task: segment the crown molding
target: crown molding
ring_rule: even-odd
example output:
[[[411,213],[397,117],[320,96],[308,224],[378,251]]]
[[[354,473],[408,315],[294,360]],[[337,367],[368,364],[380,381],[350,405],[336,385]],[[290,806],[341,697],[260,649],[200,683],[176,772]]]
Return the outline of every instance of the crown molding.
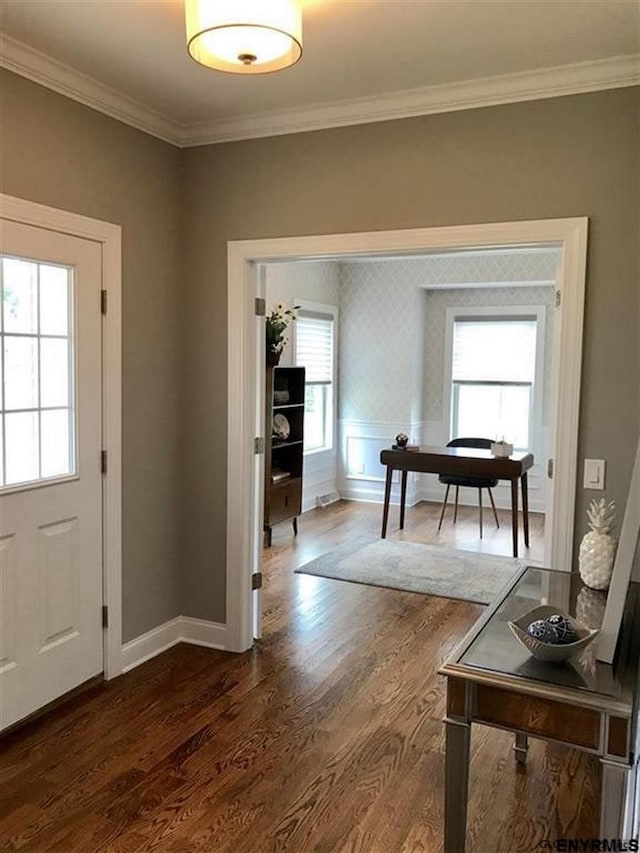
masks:
[[[408,90],[386,93],[375,96],[257,114],[231,119],[183,125],[14,39],[4,36],[0,44],[0,66],[160,139],[182,148],[370,123],[512,103],[640,85],[640,53],[606,59]]]
[[[181,146],[181,126],[149,108],[84,74],[44,54],[25,44],[5,35],[0,40],[0,66],[100,112],[167,142]]]
[[[184,128],[182,146],[187,147],[332,128],[471,109],[632,86],[640,84],[640,53],[602,60],[548,68],[532,71],[381,94],[371,97],[323,104],[195,125]]]

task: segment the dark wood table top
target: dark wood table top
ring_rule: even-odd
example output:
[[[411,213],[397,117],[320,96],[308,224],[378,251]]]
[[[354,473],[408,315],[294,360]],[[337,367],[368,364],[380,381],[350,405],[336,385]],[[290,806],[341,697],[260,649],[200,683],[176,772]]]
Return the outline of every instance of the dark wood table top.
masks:
[[[533,466],[534,460],[532,453],[518,451],[513,453],[508,457],[494,457],[490,450],[472,448],[452,447],[421,446],[418,450],[409,450],[387,449],[381,451],[380,463],[395,469],[426,473],[449,474],[463,474],[473,476],[483,476],[501,479],[511,479],[519,477]]]

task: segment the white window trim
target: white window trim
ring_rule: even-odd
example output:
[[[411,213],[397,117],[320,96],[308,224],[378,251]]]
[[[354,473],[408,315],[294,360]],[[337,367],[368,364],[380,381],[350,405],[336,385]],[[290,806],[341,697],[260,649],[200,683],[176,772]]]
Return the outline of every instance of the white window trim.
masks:
[[[337,390],[338,368],[338,326],[339,310],[337,306],[295,298],[293,303],[298,306],[298,311],[306,311],[331,316],[333,323],[333,350],[332,403],[333,416],[332,433],[332,446],[328,448],[322,448],[310,450],[305,450],[303,454],[305,458],[310,457],[320,458],[324,455],[328,457],[336,456],[337,449]],[[297,328],[294,322],[292,339],[293,355],[293,365],[297,364]]]
[[[458,318],[469,317],[513,317],[530,316],[536,318],[536,358],[531,421],[533,429],[531,445],[534,453],[539,449],[542,436],[542,406],[544,395],[544,374],[546,307],[542,305],[509,305],[511,306],[451,307],[446,309],[445,320],[445,341],[443,383],[443,423],[446,424],[447,434],[451,434],[451,419],[452,415],[451,396],[453,357],[453,331],[455,322]],[[537,457],[535,462],[539,464]]]

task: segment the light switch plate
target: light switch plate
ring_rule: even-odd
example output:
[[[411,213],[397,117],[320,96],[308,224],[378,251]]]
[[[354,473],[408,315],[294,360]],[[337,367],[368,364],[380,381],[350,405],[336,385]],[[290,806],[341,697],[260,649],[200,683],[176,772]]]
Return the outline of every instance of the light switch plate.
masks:
[[[583,485],[585,489],[603,490],[605,486],[605,460],[589,459],[584,459],[584,480]]]

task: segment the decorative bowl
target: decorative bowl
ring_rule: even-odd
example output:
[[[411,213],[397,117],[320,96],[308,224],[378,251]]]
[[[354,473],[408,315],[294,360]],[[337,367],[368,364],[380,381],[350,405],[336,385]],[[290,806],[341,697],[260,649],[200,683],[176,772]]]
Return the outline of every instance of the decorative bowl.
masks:
[[[547,662],[560,663],[583,651],[599,632],[597,629],[590,629],[583,626],[574,619],[553,606],[542,605],[526,613],[514,621],[508,621],[509,627],[515,637],[536,659]],[[542,641],[530,635],[527,631],[528,625],[538,620],[545,620],[553,614],[560,614],[570,623],[578,639],[570,643],[556,644]]]

